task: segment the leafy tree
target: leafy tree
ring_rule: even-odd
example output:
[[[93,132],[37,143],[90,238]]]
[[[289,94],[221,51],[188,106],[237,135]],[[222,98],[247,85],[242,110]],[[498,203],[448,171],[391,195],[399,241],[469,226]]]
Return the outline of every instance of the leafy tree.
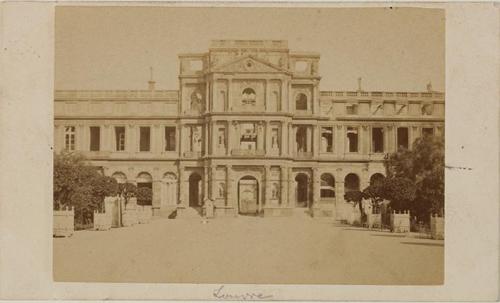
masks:
[[[412,150],[401,150],[388,156],[384,163],[385,165],[388,177],[404,178],[412,181],[416,188],[415,202],[411,204],[411,209],[422,220],[428,220],[430,212],[444,213],[444,138],[435,136],[425,136],[415,140]]]
[[[348,202],[354,202],[354,205],[358,205],[361,215],[361,223],[365,222],[366,220],[366,215],[364,212],[362,205],[362,201],[364,197],[363,193],[358,190],[354,190],[356,191],[350,191],[346,192],[344,196],[344,200]]]
[[[385,178],[383,182],[380,194],[381,194],[381,198],[391,201],[391,208],[398,210],[407,210],[410,206],[410,202],[414,201],[416,196],[416,188],[414,184],[411,180],[404,178],[396,177],[391,178]]]
[[[139,205],[151,205],[152,199],[152,189],[148,187],[138,187],[137,190],[137,200]]]
[[[137,190],[137,186],[131,183],[127,182],[125,183],[119,184],[118,189],[119,194],[125,199],[125,203],[128,203],[129,199],[133,197],[136,197]]]
[[[363,190],[363,198],[368,199],[371,201],[372,205],[374,208],[378,208],[381,201],[382,203],[383,199],[383,195],[382,190],[383,192],[383,186],[385,179],[382,179],[382,180],[373,184],[371,184]]]
[[[116,196],[118,193],[118,185],[117,181],[113,178],[108,176],[100,175],[102,174],[98,174],[93,176],[93,177],[90,181],[91,187],[92,189],[93,203],[99,211],[104,211],[103,203],[105,197],[112,196]]]
[[[75,218],[78,223],[86,225],[91,221],[94,210],[103,210],[103,205],[104,197],[117,195],[117,184],[114,178],[104,176],[98,167],[88,165],[85,158],[81,154],[65,151],[54,155],[54,178],[53,182],[54,186],[53,190],[54,200],[54,209],[60,209],[65,206],[75,208]]]

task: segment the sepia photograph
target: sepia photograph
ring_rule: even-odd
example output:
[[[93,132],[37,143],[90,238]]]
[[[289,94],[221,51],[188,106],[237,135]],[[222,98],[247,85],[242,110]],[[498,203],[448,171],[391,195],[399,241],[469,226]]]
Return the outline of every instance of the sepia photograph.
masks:
[[[424,285],[443,285],[445,281],[445,9],[400,7],[355,8],[301,7],[215,7],[55,6],[53,198],[53,214],[52,261],[54,282],[183,283],[214,283],[213,299],[269,299],[263,294],[236,294],[226,291],[225,284]]]

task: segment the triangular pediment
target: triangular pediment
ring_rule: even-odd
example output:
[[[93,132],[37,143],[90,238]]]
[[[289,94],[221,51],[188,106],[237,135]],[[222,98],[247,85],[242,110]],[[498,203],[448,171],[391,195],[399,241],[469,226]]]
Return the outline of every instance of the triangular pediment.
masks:
[[[221,65],[213,67],[211,70],[213,72],[218,72],[241,73],[289,73],[289,71],[278,66],[272,64],[262,59],[247,55],[248,56],[243,56],[229,62],[223,63]]]

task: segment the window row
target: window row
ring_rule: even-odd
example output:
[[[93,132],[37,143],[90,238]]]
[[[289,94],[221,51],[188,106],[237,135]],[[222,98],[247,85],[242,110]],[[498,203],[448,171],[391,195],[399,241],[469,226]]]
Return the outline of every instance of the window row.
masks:
[[[127,143],[126,128],[123,126],[115,126],[113,131],[114,141],[114,151],[125,151]],[[144,152],[151,151],[151,127],[147,126],[141,126],[139,129],[139,151]],[[176,126],[166,126],[164,129],[164,151],[176,151]],[[97,126],[89,126],[89,132],[90,136],[89,149],[91,151],[101,151],[101,127]],[[69,151],[74,151],[76,148],[76,126],[66,126],[64,129],[64,148]]]
[[[386,150],[384,136],[384,127],[372,127],[371,132],[371,152],[376,153],[384,153]],[[334,144],[334,127],[321,127],[321,153],[328,153],[333,152]],[[347,146],[346,151],[354,153],[359,152],[359,133],[357,127],[347,127],[346,134]],[[409,127],[396,127],[396,144],[398,149],[402,148],[407,150],[410,146],[409,137]],[[422,136],[434,135],[434,127],[424,127],[422,130]]]

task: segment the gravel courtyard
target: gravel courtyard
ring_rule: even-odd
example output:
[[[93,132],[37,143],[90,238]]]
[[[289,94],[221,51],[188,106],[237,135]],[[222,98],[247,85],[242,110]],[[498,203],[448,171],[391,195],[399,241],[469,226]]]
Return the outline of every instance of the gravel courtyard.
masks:
[[[215,219],[204,225],[200,219],[156,219],[149,224],[104,231],[79,231],[69,238],[53,238],[54,258],[54,281],[105,282],[126,282],[213,283],[304,284],[442,284],[444,274],[444,241],[417,239],[401,235],[337,225],[329,220],[300,217],[280,218],[239,217]]]

